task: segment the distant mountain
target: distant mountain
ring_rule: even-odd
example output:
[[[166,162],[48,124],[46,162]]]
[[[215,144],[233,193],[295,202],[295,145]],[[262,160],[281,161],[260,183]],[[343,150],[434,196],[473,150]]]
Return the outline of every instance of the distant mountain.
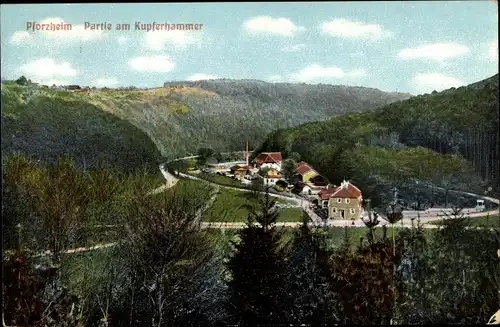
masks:
[[[208,147],[222,151],[241,150],[248,139],[250,146],[255,146],[264,140],[267,134],[277,129],[325,119],[333,116],[370,109],[393,102],[409,98],[410,94],[388,93],[370,88],[324,85],[288,84],[274,84],[252,80],[225,80],[167,83],[161,88],[141,90],[135,89],[122,90],[98,89],[87,93],[59,91],[37,87],[21,87],[11,82],[2,84],[2,103],[4,108],[2,114],[2,147],[8,151],[17,150],[41,157],[56,157],[67,152],[87,163],[100,159],[113,161],[132,166],[138,165],[141,161],[154,162],[162,155],[170,158],[195,153],[199,147]]]
[[[490,78],[464,87],[418,96],[372,110],[335,117],[321,122],[309,123],[271,133],[258,150],[281,151],[287,156],[294,152],[299,153],[305,161],[309,162],[334,183],[338,183],[345,178],[352,179],[366,190],[367,194],[377,194],[382,186],[391,187],[406,180],[417,179],[482,193],[490,187],[498,191],[499,183],[499,147],[498,74]]]
[[[192,82],[177,82],[165,83],[165,88],[171,90],[170,98],[189,107],[189,114],[166,117],[161,115],[156,116],[158,120],[172,125],[171,129],[176,131],[177,135],[162,134],[163,140],[158,143],[164,153],[182,154],[195,151],[200,146],[212,147],[217,150],[238,150],[242,148],[244,140],[248,139],[251,146],[261,142],[266,134],[276,129],[294,126],[307,122],[322,120],[332,116],[370,109],[382,105],[409,98],[411,94],[389,93],[369,88],[326,85],[316,85],[281,83],[275,84],[254,80],[238,80],[223,79]],[[159,131],[154,134],[164,133]]]

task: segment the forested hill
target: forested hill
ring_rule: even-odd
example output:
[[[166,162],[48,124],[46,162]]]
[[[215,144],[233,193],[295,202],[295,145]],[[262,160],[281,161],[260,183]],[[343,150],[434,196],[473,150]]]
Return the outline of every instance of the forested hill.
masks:
[[[293,128],[280,130],[270,135],[260,148],[264,150],[283,151],[287,155],[295,151],[302,155],[302,159],[308,161],[333,182],[338,182],[343,178],[350,178],[372,191],[378,187],[411,178],[430,180],[440,183],[455,183],[455,187],[467,188],[483,192],[489,185],[498,191],[499,167],[499,147],[498,74],[490,78],[468,86],[414,97],[407,100],[387,105],[373,110],[336,117],[320,122],[306,124]],[[483,185],[465,184],[468,166],[485,181]],[[459,158],[465,158],[468,164],[464,165]]]
[[[2,129],[1,133],[2,141],[2,156],[11,152],[18,152],[44,162],[53,163],[62,156],[71,156],[79,167],[93,168],[101,162],[124,171],[132,171],[142,168],[157,169],[158,165],[162,160],[160,152],[147,134],[129,122],[104,111],[92,104],[82,96],[68,92],[60,92],[37,88],[24,87],[11,83],[2,84]]]
[[[139,158],[146,155],[151,157],[155,151],[146,137],[152,140],[162,155],[169,158],[185,156],[196,152],[201,147],[209,147],[221,151],[242,150],[247,139],[250,147],[259,145],[268,133],[280,127],[293,126],[312,121],[322,120],[335,115],[364,110],[408,98],[410,94],[386,93],[375,89],[325,85],[285,84],[272,84],[259,81],[239,80],[217,80],[211,81],[177,83],[154,89],[91,89],[88,93],[80,92],[75,93],[34,87],[18,87],[14,85],[1,85],[4,108],[3,122],[8,130],[1,133],[7,138],[1,145],[10,149],[28,149],[33,152],[61,154],[68,148],[85,148],[74,153],[93,153],[115,151],[117,160],[123,157]],[[122,141],[130,143],[135,150],[129,155]],[[143,131],[147,136],[140,131],[125,127],[128,122]],[[31,126],[36,129],[23,134],[23,126]],[[107,127],[119,125],[125,128],[112,130]],[[118,147],[114,142],[119,138],[123,139]],[[102,125],[103,119],[114,124]],[[77,131],[78,137],[73,136],[73,131]],[[94,159],[100,155],[91,155]],[[89,151],[94,146],[96,151]]]
[[[240,150],[246,138],[252,147],[263,141],[266,134],[278,128],[295,126],[307,122],[323,120],[331,116],[370,109],[396,101],[409,98],[410,94],[388,93],[375,89],[356,87],[324,85],[290,84],[275,84],[252,80],[233,80],[223,79],[186,82],[165,83],[165,88],[173,90],[168,94],[169,99],[185,105],[189,111],[182,115],[165,116],[163,112],[151,107],[151,118],[167,128],[153,132],[165,154],[182,155],[189,152],[194,153],[198,147],[204,146],[220,150]]]

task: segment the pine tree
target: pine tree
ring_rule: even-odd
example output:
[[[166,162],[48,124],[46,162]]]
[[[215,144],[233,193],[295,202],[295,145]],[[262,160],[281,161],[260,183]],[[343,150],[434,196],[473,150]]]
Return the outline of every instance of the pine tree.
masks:
[[[236,250],[227,263],[227,267],[231,275],[231,279],[228,284],[230,294],[228,308],[237,324],[255,324],[278,323],[288,320],[285,315],[286,297],[284,290],[284,256],[279,248],[281,233],[277,231],[275,225],[279,213],[275,205],[277,200],[271,199],[268,190],[261,200],[260,212],[251,212],[248,218],[247,227],[237,233],[241,241],[232,243]],[[258,221],[259,225],[255,225],[254,221]]]
[[[335,301],[334,294],[330,286],[329,279],[332,274],[330,257],[332,253],[327,248],[325,240],[322,235],[314,232],[308,227],[307,222],[310,218],[304,213],[303,220],[303,224],[294,236],[288,262],[288,275],[287,280],[290,293],[290,302],[288,306],[290,323],[297,324],[333,324],[338,322],[334,310]]]

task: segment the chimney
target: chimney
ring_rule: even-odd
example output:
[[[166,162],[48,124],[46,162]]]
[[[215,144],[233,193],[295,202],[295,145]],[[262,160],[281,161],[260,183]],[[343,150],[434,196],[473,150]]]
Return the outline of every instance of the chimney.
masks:
[[[246,164],[248,167],[249,163],[249,159],[248,146],[248,141],[246,141],[245,156]]]

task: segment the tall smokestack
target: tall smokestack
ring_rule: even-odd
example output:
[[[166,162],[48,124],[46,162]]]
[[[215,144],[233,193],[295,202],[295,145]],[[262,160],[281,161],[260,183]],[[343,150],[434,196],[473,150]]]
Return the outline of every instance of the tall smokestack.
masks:
[[[248,141],[246,141],[245,156],[246,164],[248,167],[249,163],[249,159],[248,146]]]

